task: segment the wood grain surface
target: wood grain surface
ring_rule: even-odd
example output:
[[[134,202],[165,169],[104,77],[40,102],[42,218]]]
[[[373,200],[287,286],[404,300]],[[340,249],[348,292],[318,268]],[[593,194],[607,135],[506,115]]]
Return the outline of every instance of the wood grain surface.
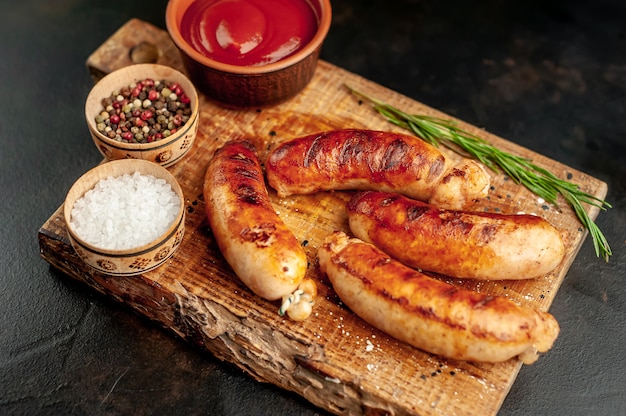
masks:
[[[315,252],[327,234],[338,229],[348,231],[345,207],[349,192],[330,192],[279,199],[271,193],[276,210],[304,245],[309,261],[308,276],[318,281],[319,292],[312,316],[305,322],[297,323],[276,314],[280,304],[256,297],[235,276],[219,252],[205,218],[201,186],[206,166],[214,151],[229,140],[245,138],[254,142],[263,157],[277,144],[297,136],[335,128],[362,128],[402,131],[383,120],[367,105],[361,103],[345,89],[346,84],[412,113],[423,113],[448,118],[453,118],[322,60],[310,85],[295,98],[271,108],[237,111],[220,108],[201,95],[199,137],[184,160],[170,168],[184,190],[187,213],[185,238],[176,254],[157,270],[129,279],[98,274],[82,263],[70,246],[60,206],[38,232],[42,258],[68,275],[121,302],[184,339],[203,348],[220,359],[235,364],[256,379],[296,392],[321,408],[335,414],[400,415],[496,415],[521,366],[517,359],[499,364],[457,362],[423,352],[395,340],[364,323],[340,302],[326,278],[319,273]],[[563,263],[553,272],[536,280],[487,282],[442,278],[455,285],[508,298],[547,311],[587,233],[564,201],[557,207],[548,204],[504,176],[491,171],[492,186],[487,197],[475,203],[473,210],[509,213],[533,213],[545,218],[562,231],[567,253]],[[166,32],[139,20],[130,20],[87,59],[87,66],[94,79],[132,62],[136,45],[159,52],[140,55],[157,58],[157,62],[183,70],[180,58]],[[605,183],[459,120],[462,126],[505,150],[529,158],[563,178],[569,178],[591,194],[603,199],[607,191]],[[586,207],[593,219],[598,215],[598,208]],[[550,360],[549,352],[539,360]]]

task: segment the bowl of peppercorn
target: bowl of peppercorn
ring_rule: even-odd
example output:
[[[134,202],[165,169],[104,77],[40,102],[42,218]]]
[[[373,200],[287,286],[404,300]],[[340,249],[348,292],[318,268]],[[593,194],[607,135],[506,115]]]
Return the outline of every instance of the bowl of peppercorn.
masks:
[[[85,115],[91,136],[100,153],[108,160],[127,159],[143,159],[168,167],[182,159],[192,147],[198,128],[198,95],[192,82],[182,73],[170,67],[156,64],[138,64],[121,68],[102,78],[92,89],[86,98]]]
[[[212,0],[201,1],[191,0],[169,0],[166,10],[166,27],[173,41],[178,48],[187,72],[199,90],[212,100],[225,107],[238,109],[272,106],[292,98],[308,85],[314,75],[322,45],[330,28],[331,20],[331,0],[240,0],[234,1]]]

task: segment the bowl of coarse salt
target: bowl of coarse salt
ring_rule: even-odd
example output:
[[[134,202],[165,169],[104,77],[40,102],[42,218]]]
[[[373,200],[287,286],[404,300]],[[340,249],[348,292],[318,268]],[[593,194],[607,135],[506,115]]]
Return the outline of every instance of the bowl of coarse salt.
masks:
[[[165,167],[169,167],[181,160],[191,149],[196,137],[199,123],[199,108],[198,95],[192,82],[182,73],[170,67],[156,64],[137,64],[121,68],[112,72],[100,80],[92,89],[88,95],[85,104],[85,116],[92,139],[97,148],[106,159],[111,160],[130,158],[152,161]]]
[[[155,269],[171,257],[181,244],[185,227],[184,196],[181,188],[173,175],[166,169],[156,163],[140,160],[124,159],[103,163],[87,172],[74,183],[68,192],[64,204],[64,217],[71,244],[79,257],[87,264],[96,270],[109,275],[132,276]]]

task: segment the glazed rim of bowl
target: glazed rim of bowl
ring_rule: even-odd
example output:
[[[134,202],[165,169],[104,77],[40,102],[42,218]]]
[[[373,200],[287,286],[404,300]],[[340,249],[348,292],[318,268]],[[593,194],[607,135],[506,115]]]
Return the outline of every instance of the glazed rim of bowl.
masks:
[[[186,95],[190,98],[191,110],[191,115],[184,127],[193,125],[198,116],[199,102],[198,94],[192,82],[181,72],[171,67],[157,64],[133,64],[114,71],[104,77],[94,85],[87,97],[85,107],[85,116],[90,130],[103,141],[117,147],[132,150],[144,150],[151,149],[157,146],[161,147],[178,139],[184,130],[175,133],[165,138],[148,143],[134,143],[122,142],[112,139],[98,131],[96,127],[95,117],[98,113],[92,110],[94,107],[99,109],[102,107],[101,102],[104,98],[109,97],[115,90],[147,78],[178,82],[183,81],[185,85],[181,85]],[[119,82],[113,83],[108,81],[119,78]]]
[[[71,237],[80,245],[86,247],[103,255],[119,256],[125,254],[136,254],[147,251],[162,242],[175,232],[184,217],[184,194],[180,185],[173,175],[165,168],[153,162],[139,159],[121,159],[102,163],[83,174],[72,186],[69,190],[64,203],[63,212],[67,230]],[[165,232],[156,239],[141,246],[118,250],[102,248],[87,242],[76,234],[73,230],[70,223],[73,206],[86,192],[94,188],[99,181],[110,176],[117,177],[126,174],[132,174],[138,172],[143,175],[150,175],[167,181],[180,199],[178,214]]]
[[[330,0],[319,0],[319,6],[320,14],[318,17],[318,28],[313,38],[302,48],[292,55],[285,58],[269,64],[256,66],[241,66],[223,63],[207,57],[196,50],[184,40],[180,32],[179,27],[184,13],[187,7],[183,10],[177,6],[181,3],[191,3],[198,0],[170,0],[167,5],[166,10],[166,26],[172,39],[176,45],[196,62],[208,67],[225,72],[241,75],[255,75],[278,71],[287,67],[292,66],[311,54],[322,44],[329,30],[331,24],[332,14]],[[305,0],[310,3],[316,0]],[[312,6],[317,14],[317,8],[311,5]]]

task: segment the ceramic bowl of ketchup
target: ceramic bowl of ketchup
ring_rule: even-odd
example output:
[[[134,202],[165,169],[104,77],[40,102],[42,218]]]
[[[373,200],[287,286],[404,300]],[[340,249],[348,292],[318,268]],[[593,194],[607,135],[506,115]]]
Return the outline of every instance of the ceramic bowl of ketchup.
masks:
[[[185,69],[198,90],[209,98],[226,107],[237,108],[265,107],[277,104],[295,96],[310,82],[314,74],[322,44],[329,30],[331,21],[331,9],[330,0],[170,0],[166,9],[166,23],[169,34],[180,51]]]

